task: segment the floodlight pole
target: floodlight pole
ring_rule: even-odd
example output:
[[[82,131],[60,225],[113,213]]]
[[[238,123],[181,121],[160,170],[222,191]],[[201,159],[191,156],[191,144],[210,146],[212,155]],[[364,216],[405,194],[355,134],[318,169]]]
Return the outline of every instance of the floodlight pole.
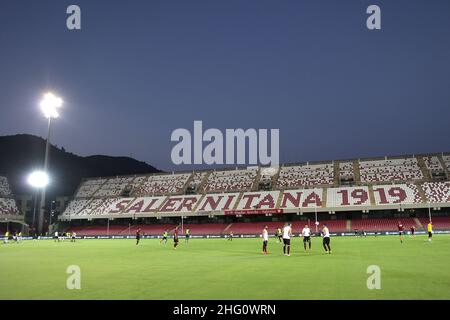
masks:
[[[46,187],[43,187],[41,193],[40,206],[39,210],[38,225],[38,232],[41,236],[42,235],[43,229],[44,215],[45,209],[46,191]],[[51,123],[52,117],[48,117],[48,132],[47,136],[45,153],[44,166],[44,172],[47,173],[48,167],[49,156],[50,148],[50,143]]]
[[[37,190],[34,195],[34,202],[33,213],[33,217],[32,224],[34,232],[36,233],[36,209],[38,193]]]
[[[316,200],[315,207],[315,230],[317,234],[318,230],[318,226],[317,221],[318,223],[317,214],[317,202]],[[316,190],[314,187],[314,191],[313,191],[316,196]]]
[[[428,200],[428,208],[429,218],[429,222],[433,221],[431,219],[431,212],[430,203]]]

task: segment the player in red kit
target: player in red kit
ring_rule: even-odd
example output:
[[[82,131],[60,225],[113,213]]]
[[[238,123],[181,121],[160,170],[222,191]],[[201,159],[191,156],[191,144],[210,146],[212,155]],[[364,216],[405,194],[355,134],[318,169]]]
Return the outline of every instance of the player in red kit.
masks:
[[[411,237],[414,237],[415,235],[415,226],[413,225],[410,227],[410,231]]]
[[[138,245],[140,241],[141,235],[141,230],[139,227],[138,230],[136,232],[136,245]]]
[[[173,233],[174,247],[175,250],[177,246],[179,241],[178,236],[178,227],[176,227]]]
[[[402,242],[403,244],[403,239],[404,227],[403,225],[399,220],[398,225],[398,230],[401,244]]]

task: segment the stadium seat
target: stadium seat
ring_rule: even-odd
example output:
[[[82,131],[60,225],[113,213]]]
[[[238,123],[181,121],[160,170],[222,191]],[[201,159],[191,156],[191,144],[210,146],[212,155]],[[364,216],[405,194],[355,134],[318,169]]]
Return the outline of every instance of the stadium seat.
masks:
[[[11,196],[11,192],[10,187],[8,181],[6,177],[0,176],[0,197],[7,197]]]
[[[422,185],[422,187],[429,201],[435,203],[439,203],[450,202],[450,182],[427,182]]]
[[[442,171],[443,169],[443,168],[437,156],[426,156],[424,157],[423,158],[424,162],[428,170],[433,171]]]
[[[147,176],[139,176],[134,179],[133,184],[133,189],[132,196],[149,196],[156,195],[175,194],[179,194],[183,192],[186,184],[188,180],[192,173],[183,173],[181,174],[159,174]]]
[[[0,215],[16,215],[20,214],[15,200],[13,199],[11,189],[7,178],[3,176],[0,176]]]
[[[255,181],[257,174],[257,170],[253,169],[236,170],[216,171],[211,172],[203,188],[203,191],[208,193],[219,192],[246,191],[250,191]]]
[[[413,218],[382,218],[372,219],[357,219],[351,221],[352,231],[362,231],[362,230],[371,232],[378,231],[398,231],[398,222],[400,221],[404,226],[406,231],[412,226],[418,228],[418,226]]]
[[[284,166],[280,168],[279,176],[276,184],[277,188],[292,189],[292,188],[305,187],[328,185],[333,184],[334,180],[334,165],[331,163],[324,164],[309,164],[294,166]]]
[[[450,230],[450,217],[433,217],[432,215],[432,220],[433,230]],[[427,218],[421,218],[419,219],[424,228],[425,231],[427,227],[428,222],[429,224],[429,219]]]
[[[424,178],[419,166],[416,158],[404,158],[402,159],[389,159],[379,160],[361,161],[359,162],[360,168],[360,178],[362,183],[391,182],[400,181],[405,182],[419,180]]]

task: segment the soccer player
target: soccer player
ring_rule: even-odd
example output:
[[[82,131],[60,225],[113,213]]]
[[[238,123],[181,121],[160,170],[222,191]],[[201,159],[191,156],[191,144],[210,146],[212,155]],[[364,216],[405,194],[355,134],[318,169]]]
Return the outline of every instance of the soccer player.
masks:
[[[400,242],[403,243],[403,239],[404,227],[402,223],[401,222],[400,220],[398,223],[398,230],[399,234]]]
[[[410,228],[410,234],[413,238],[415,235],[415,227],[413,224]]]
[[[178,245],[179,240],[178,237],[178,226],[177,226],[174,231],[173,234],[174,246],[174,248],[175,250]]]
[[[433,227],[432,226],[432,222],[431,219],[427,226],[428,236],[428,241],[431,242],[432,240]]]
[[[227,240],[230,241],[234,240],[233,239],[233,234],[234,236],[233,231],[230,231],[229,235]]]
[[[289,223],[285,225],[283,229],[283,242],[284,246],[283,247],[283,251],[284,255],[289,256],[290,256],[290,239],[292,235],[292,231],[291,224]]]
[[[4,236],[4,244],[8,244],[10,235],[9,231],[7,231]]]
[[[167,242],[168,238],[168,234],[167,229],[163,234],[162,238],[160,242],[161,244],[164,240],[165,245]]]
[[[323,246],[326,252],[326,253],[331,254],[330,237],[330,235],[328,227],[324,224],[323,227],[322,232],[323,242]]]
[[[303,243],[305,252],[307,248],[307,242],[308,244],[309,250],[311,250],[311,233],[310,229],[308,225],[304,225],[306,226],[302,229]]]
[[[190,230],[191,229],[187,228],[185,234],[185,242],[187,245],[190,238]]]
[[[58,241],[59,242],[60,241],[58,231],[55,231],[54,236],[54,241],[57,242]]]
[[[136,232],[136,245],[138,245],[140,241],[141,235],[141,230],[139,227]]]
[[[263,252],[261,253],[265,254],[268,254],[267,247],[269,238],[268,229],[267,231],[268,227],[269,226],[265,225],[262,233],[263,243],[263,249],[262,247]]]
[[[279,241],[279,243],[283,243],[282,235],[282,231],[281,228],[278,228],[276,234]]]
[[[74,232],[73,231],[72,236],[71,242],[76,242],[76,232]]]

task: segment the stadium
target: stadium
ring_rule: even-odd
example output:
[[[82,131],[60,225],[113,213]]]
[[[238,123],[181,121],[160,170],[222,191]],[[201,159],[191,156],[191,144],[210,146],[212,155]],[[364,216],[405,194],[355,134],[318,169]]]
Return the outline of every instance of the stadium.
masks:
[[[218,302],[231,306],[233,315],[261,310],[285,319],[284,312],[332,318],[340,310],[347,316],[367,316],[368,308],[359,313],[343,300],[371,300],[369,307],[388,315],[381,303],[390,303],[403,316],[420,305],[400,301],[450,300],[450,106],[449,76],[450,72],[450,0],[424,1],[312,0],[146,1],[59,1],[0,0],[0,300],[68,300],[77,317],[86,318],[85,313],[128,312],[124,317],[152,316],[155,310],[163,311],[163,318],[207,318],[218,310]],[[9,310],[54,313],[53,301],[48,305],[5,308]],[[95,300],[96,306],[74,308],[73,300]],[[144,300],[142,304],[123,306],[115,300]],[[114,300],[102,307],[97,300]],[[306,304],[301,300],[325,300]]]
[[[3,249],[2,255],[14,254],[18,250],[37,260],[37,254],[59,259],[61,264],[75,258],[90,268],[106,262],[101,268],[107,273],[119,272],[133,273],[142,268],[157,268],[158,274],[149,284],[173,276],[178,265],[189,276],[189,280],[180,275],[180,290],[163,290],[156,292],[134,292],[136,279],[131,276],[127,284],[111,293],[96,288],[101,281],[97,279],[87,285],[97,290],[76,294],[52,289],[44,298],[91,298],[167,298],[170,293],[181,299],[227,298],[314,299],[376,299],[423,298],[446,299],[449,285],[445,277],[434,283],[448,261],[447,251],[450,244],[450,183],[449,178],[450,154],[433,154],[317,162],[283,165],[279,167],[259,167],[92,178],[83,180],[56,223],[51,226],[49,237],[24,237],[23,243]],[[258,287],[260,277],[251,273],[259,268],[252,264],[272,264],[281,267],[282,247],[275,235],[277,229],[282,229],[286,223],[292,224],[293,240],[291,262],[293,271],[313,266],[317,273],[308,272],[312,278],[321,277],[324,252],[320,241],[322,228],[325,224],[330,230],[334,250],[331,264],[338,274],[327,280],[339,285],[340,281],[352,282],[352,291],[327,293],[319,290],[312,295],[302,289],[302,285],[314,285],[312,280],[302,281],[298,289],[286,293],[260,294],[252,286]],[[0,209],[2,214],[2,235],[11,230],[26,231],[6,177],[2,177]],[[389,288],[373,293],[366,288],[366,267],[375,263],[387,270],[383,284]],[[313,234],[313,250],[305,251],[301,242],[301,231],[308,224]],[[423,277],[434,284],[430,287],[403,281],[402,272]],[[261,233],[266,226],[270,236],[268,257],[261,257]],[[207,288],[193,291],[188,289],[206,275],[212,282]],[[181,243],[174,256],[171,237],[176,229],[180,230]],[[431,219],[435,236],[432,244],[427,241],[427,226]],[[398,239],[398,223],[405,225],[406,238],[402,244]],[[237,292],[227,290],[228,286],[240,288],[244,277],[250,289]],[[118,271],[116,264],[122,259],[130,259],[127,269]],[[139,251],[135,250],[135,235],[138,230],[142,235]],[[19,267],[5,259],[1,270]],[[28,298],[27,290],[19,290],[14,298]],[[242,275],[233,280],[228,272],[237,269]],[[40,267],[46,275],[54,266],[53,262],[51,268],[44,264]],[[59,233],[58,241],[49,240],[55,231]],[[270,277],[269,282],[284,281],[276,277]],[[166,231],[169,239],[165,243],[161,238]],[[70,239],[74,233],[77,239],[74,244]],[[404,265],[405,261],[414,261],[414,265]],[[191,239],[184,240],[187,229]],[[395,268],[400,268],[402,273],[395,275]],[[418,261],[416,255],[427,257]],[[426,262],[433,258],[432,267]],[[296,276],[305,279],[300,271]],[[27,284],[28,292],[34,288]],[[401,286],[394,290],[388,286]],[[411,236],[412,226],[416,232]]]
[[[210,236],[227,235],[231,230],[238,235],[258,235],[266,222],[274,231],[280,222],[295,221],[297,229],[305,222],[311,225],[318,220],[328,225],[334,233],[350,233],[356,231],[381,232],[396,231],[398,217],[407,225],[423,230],[429,219],[430,210],[433,210],[435,229],[450,230],[450,223],[445,214],[449,207],[450,185],[447,178],[450,166],[450,155],[439,155],[411,156],[376,159],[366,159],[287,165],[278,168],[268,167],[165,174],[88,179],[82,182],[72,200],[59,218],[62,225],[80,235],[133,235],[138,227],[147,235],[160,235],[166,230],[172,230],[183,221],[183,228],[190,228],[193,235]]]

